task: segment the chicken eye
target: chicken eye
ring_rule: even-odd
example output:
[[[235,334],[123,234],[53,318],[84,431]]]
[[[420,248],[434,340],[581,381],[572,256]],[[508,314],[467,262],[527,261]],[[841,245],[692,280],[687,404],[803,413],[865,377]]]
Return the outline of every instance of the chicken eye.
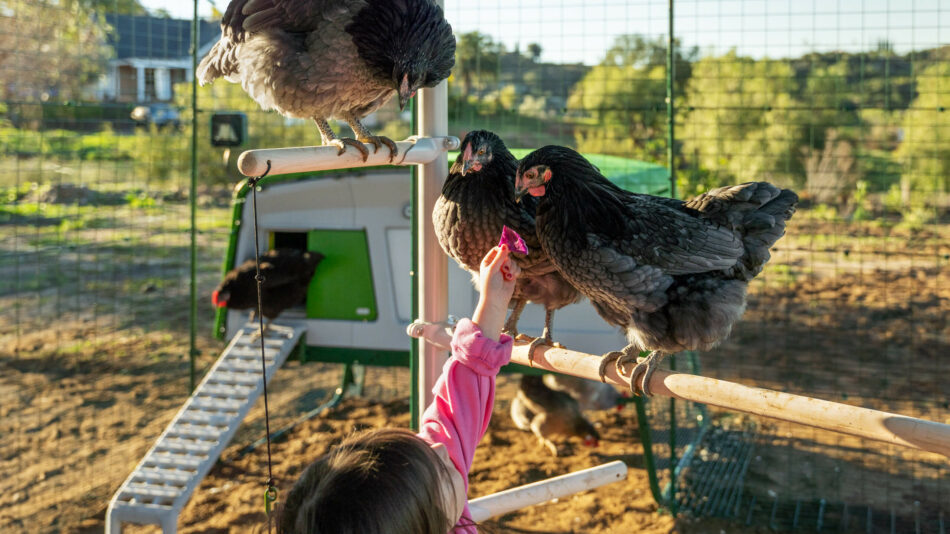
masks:
[[[533,169],[526,172],[526,177],[529,179],[534,179],[536,175],[536,173]]]
[[[487,152],[486,151],[483,147],[482,149],[479,149],[477,153],[479,154],[477,155],[483,155]]]

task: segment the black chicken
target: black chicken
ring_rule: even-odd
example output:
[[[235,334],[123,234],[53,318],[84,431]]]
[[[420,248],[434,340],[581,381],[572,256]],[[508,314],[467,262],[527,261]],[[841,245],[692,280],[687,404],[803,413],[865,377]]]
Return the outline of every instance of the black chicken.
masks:
[[[397,94],[401,109],[420,87],[433,87],[448,76],[454,64],[455,41],[441,8],[429,0],[231,0],[222,19],[222,37],[198,66],[197,75],[202,85],[222,76],[233,82],[240,82],[245,91],[265,110],[275,109],[284,116],[314,120],[321,133],[323,143],[336,145],[342,154],[347,144],[353,146],[367,159],[369,152],[362,142],[371,143],[377,151],[383,144],[389,147],[392,159],[397,153],[396,144],[388,138],[375,136],[360,123],[360,119],[376,110]],[[357,139],[337,138],[326,120],[332,116],[351,125]]]
[[[544,306],[546,311],[545,327],[541,338],[535,338],[529,350],[530,355],[536,346],[543,343],[552,344],[552,320],[554,311],[579,299],[581,294],[560,275],[544,253],[536,235],[534,220],[535,200],[527,199],[519,205],[514,198],[514,177],[518,162],[498,136],[486,130],[477,130],[468,133],[462,141],[460,154],[451,168],[440,197],[433,208],[432,219],[439,242],[445,252],[476,278],[481,261],[490,249],[497,245],[504,226],[514,229],[524,240],[528,248],[528,255],[512,253],[514,259],[522,270],[511,301],[513,309],[504,328],[508,332],[516,335],[518,320],[526,302],[531,301]]]
[[[533,432],[538,438],[541,444],[548,448],[554,456],[562,455],[566,448],[554,441],[559,438],[579,437],[589,446],[597,446],[600,438],[598,431],[584,416],[577,400],[567,393],[549,388],[545,384],[542,376],[523,375],[519,389],[510,406],[510,414],[514,423],[519,429]]]
[[[260,271],[263,278],[261,290],[262,314],[267,320],[264,330],[266,335],[270,322],[288,308],[302,304],[305,300],[309,284],[314,275],[317,266],[325,257],[318,252],[306,252],[295,249],[281,249],[269,250],[260,256]],[[250,259],[227,273],[222,281],[212,293],[212,302],[215,306],[238,310],[250,309],[252,319],[258,307],[255,259]]]
[[[638,362],[630,375],[632,391],[638,374],[643,373],[641,391],[650,396],[648,381],[663,355],[684,350],[708,350],[725,338],[745,309],[747,282],[760,272],[770,257],[769,247],[781,237],[797,203],[797,194],[760,181],[714,189],[688,202],[628,192],[611,183],[574,149],[549,145],[526,156],[517,172],[518,195],[540,196],[536,216],[537,234],[543,248],[565,278],[589,298],[600,315],[609,323],[624,328],[630,344],[621,351],[608,352],[601,367],[601,377],[608,362],[615,361],[619,372],[643,350],[652,351],[646,359]]]

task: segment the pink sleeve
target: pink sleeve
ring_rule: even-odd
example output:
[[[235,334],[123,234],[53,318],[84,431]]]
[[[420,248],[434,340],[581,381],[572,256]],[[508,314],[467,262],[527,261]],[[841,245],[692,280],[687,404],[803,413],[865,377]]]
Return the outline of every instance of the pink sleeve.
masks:
[[[484,336],[478,326],[468,319],[462,319],[456,327],[452,343],[452,353],[433,389],[434,398],[423,414],[422,426],[418,436],[430,443],[444,443],[451,459],[462,475],[468,490],[468,476],[476,446],[486,432],[493,408],[496,375],[501,367],[509,362],[513,343],[511,337],[503,334],[498,342]],[[463,518],[469,515],[467,505]]]

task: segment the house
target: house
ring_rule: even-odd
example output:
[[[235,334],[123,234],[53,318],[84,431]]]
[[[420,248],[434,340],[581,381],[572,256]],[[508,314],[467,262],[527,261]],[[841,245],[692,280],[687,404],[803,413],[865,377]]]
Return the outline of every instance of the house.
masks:
[[[190,52],[192,21],[188,20],[142,16],[108,14],[104,17],[112,29],[108,37],[108,43],[115,52],[97,89],[98,97],[102,100],[110,101],[144,103],[168,101],[172,99],[172,88],[174,84],[193,80],[192,59]],[[198,21],[198,56],[202,58],[221,35],[219,22]]]

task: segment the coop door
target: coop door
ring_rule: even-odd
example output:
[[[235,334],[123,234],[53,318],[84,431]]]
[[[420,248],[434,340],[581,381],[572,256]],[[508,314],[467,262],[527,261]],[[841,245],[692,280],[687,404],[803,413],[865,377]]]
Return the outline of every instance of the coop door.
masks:
[[[366,234],[365,230],[311,230],[307,237],[307,250],[321,252],[325,257],[318,266],[314,277],[309,287],[306,304],[307,318],[332,319],[373,321],[377,319],[377,308],[373,285],[372,271]]]

